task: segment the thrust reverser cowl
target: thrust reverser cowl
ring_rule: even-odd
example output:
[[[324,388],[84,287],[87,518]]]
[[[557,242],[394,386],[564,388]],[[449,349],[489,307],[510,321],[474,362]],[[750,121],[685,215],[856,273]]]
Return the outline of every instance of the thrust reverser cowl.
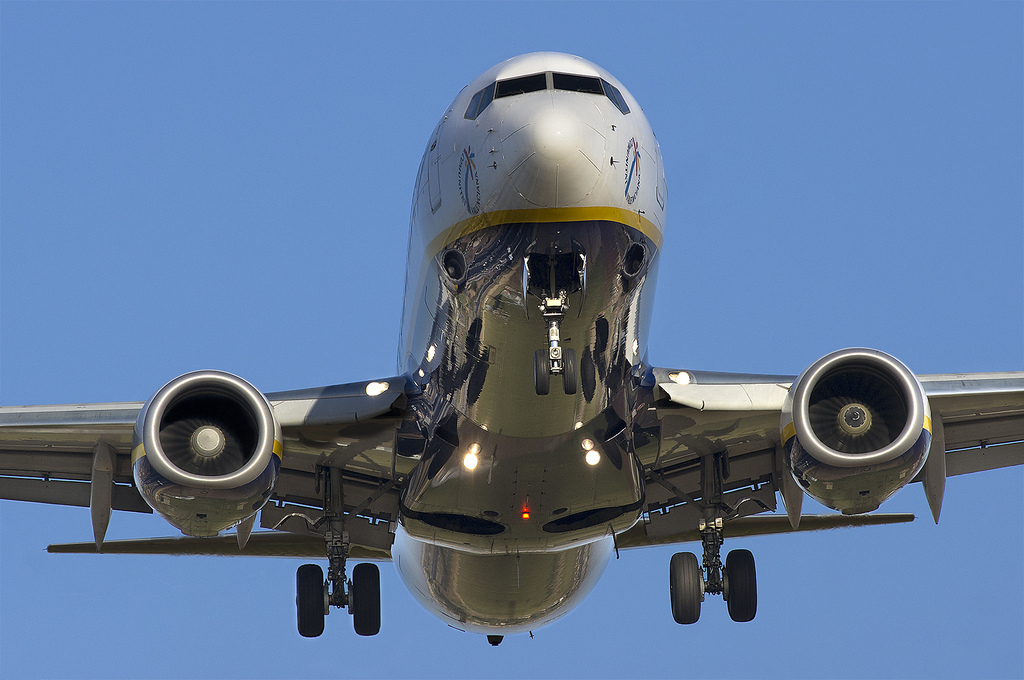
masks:
[[[221,371],[197,371],[180,376],[161,388],[143,407],[135,427],[132,459],[135,482],[146,502],[172,525],[191,536],[213,536],[246,520],[260,510],[270,497],[279,474],[282,435],[271,406],[262,393],[239,377]]]
[[[825,356],[806,369],[792,385],[784,407],[780,423],[787,467],[805,492],[827,506],[847,514],[871,512],[916,476],[924,465],[931,442],[931,417],[928,401],[920,382],[906,366],[888,354],[873,349],[844,349]]]

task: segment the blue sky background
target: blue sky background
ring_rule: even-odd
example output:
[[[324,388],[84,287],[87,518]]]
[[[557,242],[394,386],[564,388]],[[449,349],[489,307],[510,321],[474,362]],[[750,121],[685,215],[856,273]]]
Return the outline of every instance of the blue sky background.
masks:
[[[669,218],[649,353],[657,366],[794,374],[833,348],[862,345],[886,349],[918,372],[1024,370],[1024,5],[1019,3],[505,4],[0,3],[0,8],[0,404],[63,403],[145,399],[176,374],[208,366],[235,372],[268,391],[380,377],[395,370],[411,187],[429,133],[459,89],[492,64],[523,52],[552,49],[579,54],[612,71],[641,102],[662,146],[669,186]],[[1020,468],[949,479],[941,524],[933,526],[920,487],[906,488],[882,509],[917,513],[913,525],[728,541],[727,548],[749,547],[758,559],[759,611],[754,623],[733,624],[722,602],[708,602],[698,626],[676,626],[669,612],[667,574],[672,547],[622,553],[586,603],[555,625],[490,649],[482,638],[450,629],[417,606],[390,565],[383,565],[383,630],[376,638],[357,638],[346,615],[331,614],[324,637],[306,641],[295,633],[293,560],[47,555],[46,543],[91,540],[88,510],[0,502],[0,675],[7,677],[1019,677],[1024,675],[1024,472]],[[169,535],[174,531],[156,517],[117,514],[108,538]]]

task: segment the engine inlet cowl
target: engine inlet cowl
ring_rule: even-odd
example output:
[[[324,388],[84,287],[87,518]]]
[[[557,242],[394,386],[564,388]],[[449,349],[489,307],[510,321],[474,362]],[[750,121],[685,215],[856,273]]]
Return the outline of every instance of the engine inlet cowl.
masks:
[[[920,382],[906,366],[886,353],[870,349],[844,349],[821,358],[804,371],[792,386],[782,414],[781,429],[787,463],[794,477],[808,493],[827,506],[849,513],[870,511],[912,479],[924,464],[930,443],[931,420],[928,401]]]
[[[270,405],[264,396],[249,383],[234,375],[218,371],[199,371],[180,376],[161,388],[143,407],[135,427],[133,454],[133,472],[140,492],[150,506],[173,525],[190,535],[208,536],[240,523],[257,512],[270,497],[280,469],[281,431]]]

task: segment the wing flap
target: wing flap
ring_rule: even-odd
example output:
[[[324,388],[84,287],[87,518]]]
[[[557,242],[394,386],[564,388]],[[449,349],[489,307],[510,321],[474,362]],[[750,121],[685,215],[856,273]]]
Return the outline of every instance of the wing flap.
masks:
[[[283,532],[256,532],[251,534],[245,548],[239,549],[236,536],[230,533],[211,538],[176,537],[105,541],[102,547],[102,554],[217,556],[281,557],[287,558],[324,559],[325,553],[323,537],[302,535]],[[360,561],[391,561],[391,550],[352,544],[349,549],[348,558]],[[95,543],[71,543],[67,544],[53,544],[47,547],[49,553],[98,554]]]
[[[916,517],[912,514],[897,514],[831,515],[805,515],[801,517],[798,529],[793,529],[787,516],[774,515],[743,517],[725,522],[724,534],[726,538],[743,537],[836,529],[912,522]],[[616,548],[625,549],[701,541],[701,535],[696,526],[690,529],[649,537],[645,523],[641,522],[629,530],[615,537]]]
[[[90,507],[91,484],[87,482],[7,477],[0,477],[0,499],[83,507]],[[111,509],[143,513],[153,513],[152,509],[148,506],[133,486],[122,484],[115,484],[112,488]]]

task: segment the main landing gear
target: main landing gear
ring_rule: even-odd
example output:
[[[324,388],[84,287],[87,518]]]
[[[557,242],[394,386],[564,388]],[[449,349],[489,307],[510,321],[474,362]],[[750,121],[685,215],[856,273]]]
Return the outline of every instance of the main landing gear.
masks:
[[[346,563],[349,547],[349,536],[344,527],[343,495],[340,471],[322,467],[324,478],[324,516],[309,528],[323,533],[329,565],[326,580],[321,566],[309,563],[299,567],[296,577],[296,599],[298,632],[305,637],[317,637],[323,634],[326,616],[331,607],[346,608],[352,616],[355,631],[358,635],[367,636],[376,635],[380,629],[380,575],[378,567],[370,562],[354,566],[351,580],[346,578]]]
[[[702,496],[701,503],[705,517],[698,523],[703,545],[702,565],[693,553],[676,553],[670,561],[670,595],[673,618],[679,624],[693,624],[699,619],[701,606],[706,594],[722,595],[727,604],[729,614],[733,621],[748,622],[755,617],[757,605],[755,563],[751,551],[740,549],[729,552],[723,569],[720,557],[720,550],[724,539],[723,520],[727,513],[731,515],[735,510],[723,502],[722,483],[728,475],[728,462],[725,453],[704,457],[701,462]]]
[[[536,394],[545,395],[549,393],[551,375],[561,374],[565,394],[576,394],[578,387],[578,364],[576,351],[572,348],[564,348],[560,346],[560,324],[568,308],[567,294],[562,290],[557,297],[544,297],[544,304],[540,305],[548,330],[548,348],[536,350],[534,372]]]

